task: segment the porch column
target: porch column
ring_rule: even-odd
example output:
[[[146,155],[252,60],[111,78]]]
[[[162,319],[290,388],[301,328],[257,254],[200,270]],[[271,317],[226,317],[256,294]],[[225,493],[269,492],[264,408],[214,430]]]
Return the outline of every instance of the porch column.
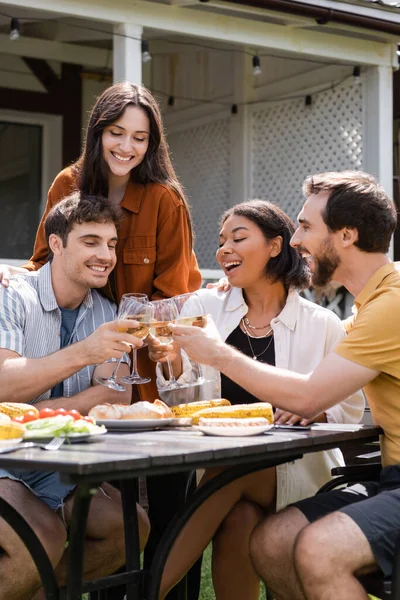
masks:
[[[364,95],[364,155],[363,166],[364,170],[376,176],[388,194],[392,197],[393,189],[393,86],[393,69],[389,66],[380,66],[376,67],[370,67],[363,73]]]
[[[120,24],[114,26],[113,45],[113,82],[119,82],[125,80],[133,82],[138,84],[142,83],[142,54],[141,45],[143,29],[141,26],[129,24]]]
[[[231,164],[230,199],[232,205],[242,202],[249,199],[251,190],[250,180],[251,164],[250,139],[249,127],[251,127],[251,123],[248,117],[248,106],[239,103],[246,103],[252,100],[253,82],[253,76],[251,59],[251,55],[244,52],[239,53],[234,53],[235,59],[233,78],[233,104],[238,103],[238,113],[231,115]]]

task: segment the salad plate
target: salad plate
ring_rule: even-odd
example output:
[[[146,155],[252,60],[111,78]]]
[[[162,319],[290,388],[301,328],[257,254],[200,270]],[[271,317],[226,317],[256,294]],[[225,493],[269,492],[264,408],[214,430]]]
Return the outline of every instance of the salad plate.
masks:
[[[75,420],[71,415],[58,415],[57,416],[34,420],[25,424],[24,440],[31,441],[48,441],[55,437],[64,437],[72,442],[85,441],[96,438],[106,433],[107,429],[103,426],[99,426],[83,419],[79,419]]]
[[[68,445],[70,443],[91,442],[100,441],[101,436],[102,436],[108,432],[105,428],[101,431],[96,433],[70,433],[66,435],[62,435],[58,436],[65,438],[65,445]],[[30,435],[24,437],[24,441],[30,441],[40,443],[45,443],[53,439],[54,435],[44,435],[38,434],[34,436]]]
[[[133,431],[147,429],[154,429],[158,428],[163,427],[169,424],[173,420],[170,418],[163,418],[161,419],[121,419],[109,420],[97,419],[96,422],[98,425],[102,425],[106,427],[108,431]]]

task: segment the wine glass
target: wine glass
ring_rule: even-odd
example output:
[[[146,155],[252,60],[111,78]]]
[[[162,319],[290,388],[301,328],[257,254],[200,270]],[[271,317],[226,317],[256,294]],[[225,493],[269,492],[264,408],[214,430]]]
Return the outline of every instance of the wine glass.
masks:
[[[153,301],[152,304],[154,312],[153,315],[153,320],[150,327],[150,331],[152,336],[157,339],[163,344],[170,344],[173,340],[172,333],[168,324],[175,321],[175,319],[178,315],[178,311],[173,299],[163,299],[165,300]],[[162,389],[167,391],[181,388],[174,375],[173,370],[169,356],[167,356],[167,362],[169,373],[169,383]]]
[[[130,293],[122,296],[119,306],[116,320],[136,319],[138,320],[143,316],[142,325],[136,328],[128,329],[127,333],[136,335],[138,337],[147,337],[149,330],[150,322],[152,315],[152,307],[148,300],[146,295],[142,295],[138,298],[133,298]],[[116,391],[120,391],[122,392],[126,390],[124,386],[117,382],[116,378],[123,356],[118,361],[111,376],[107,378],[103,377],[96,378],[97,383],[98,383]],[[147,316],[147,321],[145,320]]]
[[[175,321],[176,325],[193,326],[204,328],[207,324],[207,318],[204,312],[204,308],[199,296],[195,293],[187,293],[176,296],[171,299],[174,303],[176,307],[178,315]],[[181,388],[193,387],[196,386],[211,382],[212,381],[204,378],[201,365],[197,363],[198,377],[194,382],[180,385]]]
[[[133,301],[131,316],[127,317],[137,320],[141,325],[138,327],[128,331],[140,339],[146,338],[150,329],[150,322],[153,316],[153,308],[146,294],[134,293],[131,293],[122,295],[122,299],[127,298]],[[134,384],[132,385],[149,383],[152,379],[140,376],[137,369],[137,348],[133,348],[132,357],[132,371],[130,375],[121,378],[120,382],[124,384]]]

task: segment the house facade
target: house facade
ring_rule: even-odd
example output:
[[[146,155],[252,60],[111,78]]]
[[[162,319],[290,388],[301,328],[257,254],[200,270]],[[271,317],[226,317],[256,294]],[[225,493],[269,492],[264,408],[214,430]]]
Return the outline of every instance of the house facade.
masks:
[[[400,115],[397,107],[397,42],[400,38],[400,12],[397,7],[365,2],[262,0],[172,0],[166,1],[86,0],[34,0],[17,0],[11,4],[0,0],[0,201],[2,208],[0,258],[19,263],[28,257],[49,184],[60,169],[78,157],[88,112],[97,95],[111,82],[126,79],[146,84],[159,100],[175,165],[192,205],[196,234],[196,251],[205,277],[213,277],[217,266],[214,259],[219,217],[226,208],[247,198],[267,198],[282,207],[294,219],[302,203],[301,182],[310,173],[325,170],[364,169],[375,174],[389,192],[397,192],[398,163],[396,118]],[[11,19],[18,19],[19,39],[10,40]]]

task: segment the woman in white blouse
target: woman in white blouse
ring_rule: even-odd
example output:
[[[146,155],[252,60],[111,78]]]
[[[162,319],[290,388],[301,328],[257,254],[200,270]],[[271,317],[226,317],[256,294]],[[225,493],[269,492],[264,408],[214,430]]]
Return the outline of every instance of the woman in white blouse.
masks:
[[[254,359],[301,373],[311,372],[345,335],[342,324],[334,313],[302,298],[297,291],[309,287],[310,275],[307,263],[289,243],[295,227],[285,213],[268,201],[252,200],[235,206],[226,212],[222,219],[217,259],[232,287],[227,293],[214,289],[202,289],[195,293],[204,307],[204,314],[211,315],[216,327],[215,334]],[[336,449],[306,456],[296,462],[260,471],[237,480],[212,496],[194,515],[181,532],[170,554],[163,577],[161,598],[183,576],[213,539],[213,581],[217,600],[258,600],[259,582],[249,559],[248,542],[252,530],[266,512],[279,510],[291,503],[314,494],[330,477],[331,468],[344,464],[341,452]],[[215,381],[200,388],[201,399],[224,397],[234,403],[251,403],[257,400],[233,382],[209,367],[203,367],[204,377]],[[360,392],[313,420],[355,424],[362,419],[365,400]],[[188,382],[196,376],[188,358],[175,347],[169,351],[175,375],[179,382]],[[157,362],[157,379],[160,395],[166,383],[165,348],[156,344],[149,346],[150,357]],[[275,423],[306,423],[299,416],[276,410]],[[202,483],[215,475],[216,470],[206,470]],[[194,394],[195,388],[186,388],[185,394]]]

